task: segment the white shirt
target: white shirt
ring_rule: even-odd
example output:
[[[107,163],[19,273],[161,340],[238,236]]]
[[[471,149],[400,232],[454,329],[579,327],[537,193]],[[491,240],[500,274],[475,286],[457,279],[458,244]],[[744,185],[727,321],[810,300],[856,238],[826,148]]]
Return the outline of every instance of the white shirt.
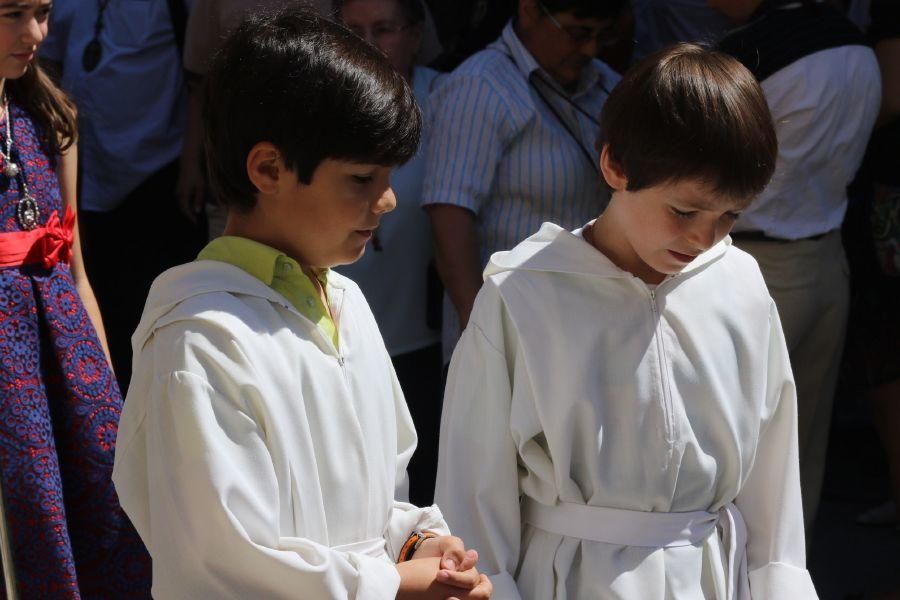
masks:
[[[152,175],[180,156],[187,108],[180,59],[167,3],[161,0],[110,0],[104,13],[101,33],[102,59],[94,71],[85,72],[82,63],[83,50],[93,37],[99,2],[93,0],[55,0],[48,36],[39,50],[42,57],[61,63],[63,70],[61,86],[76,102],[79,114],[80,209],[103,212],[113,210],[131,192]]]
[[[775,125],[779,147],[775,173],[769,185],[742,215],[734,231],[761,231],[769,236],[784,239],[800,239],[830,232],[841,227],[847,206],[847,188],[861,164],[880,106],[881,96],[880,71],[873,50],[863,46],[841,46],[811,54],[774,73],[761,82]]]
[[[314,323],[296,311],[284,297],[238,267],[215,261],[199,261],[166,271],[153,284],[141,324],[134,336],[134,374],[121,419],[113,478],[122,505],[150,551],[153,561],[153,594],[155,598],[327,598],[394,599],[400,580],[394,563],[405,540],[415,528],[447,531],[437,507],[420,509],[393,498],[405,495],[406,465],[417,443],[412,422],[373,318],[357,286],[332,271],[328,275],[328,296],[339,324],[340,352]]]
[[[751,597],[768,600],[799,600],[816,597],[806,566],[798,467],[795,389],[777,311],[754,260],[725,240],[699,257],[680,274],[664,281],[652,291],[640,280],[615,266],[581,237],[549,223],[513,250],[493,255],[469,322],[453,356],[444,403],[436,495],[455,534],[479,551],[479,568],[493,579],[496,600],[727,598],[722,541],[715,534],[699,544],[665,549],[603,543],[568,537],[521,524],[520,497],[551,506],[561,502],[635,511],[673,512],[716,511],[734,501],[748,527],[746,550]]]
[[[428,267],[433,255],[431,228],[428,218],[420,206],[424,181],[424,157],[421,149],[409,162],[391,172],[390,182],[397,200],[396,210],[382,216],[377,232],[378,246],[371,242],[367,245],[364,255],[355,263],[339,267],[338,271],[354,280],[362,290],[375,316],[391,357],[425,348],[440,341],[440,332],[429,327],[427,316]],[[429,93],[439,73],[425,67],[415,67],[413,81],[414,94],[424,115],[430,110]],[[427,144],[428,130],[423,134],[423,146]]]

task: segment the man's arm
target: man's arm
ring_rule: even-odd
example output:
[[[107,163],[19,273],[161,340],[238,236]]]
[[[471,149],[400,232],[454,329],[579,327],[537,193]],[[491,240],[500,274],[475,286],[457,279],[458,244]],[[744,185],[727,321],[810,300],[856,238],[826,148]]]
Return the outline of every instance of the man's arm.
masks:
[[[480,261],[480,250],[477,233],[475,215],[470,209],[448,204],[434,204],[424,206],[431,220],[434,241],[436,265],[446,290],[460,317],[460,330],[465,329],[477,294],[482,284]]]

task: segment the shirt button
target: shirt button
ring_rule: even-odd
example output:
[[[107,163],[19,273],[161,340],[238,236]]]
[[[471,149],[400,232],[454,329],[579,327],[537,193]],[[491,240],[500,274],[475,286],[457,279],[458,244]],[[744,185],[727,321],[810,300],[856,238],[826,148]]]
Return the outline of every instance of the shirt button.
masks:
[[[314,306],[314,302],[313,298],[307,296],[306,303],[309,308],[311,308]]]
[[[283,270],[286,271],[291,271],[292,269],[292,265],[289,263],[284,263],[283,266]]]

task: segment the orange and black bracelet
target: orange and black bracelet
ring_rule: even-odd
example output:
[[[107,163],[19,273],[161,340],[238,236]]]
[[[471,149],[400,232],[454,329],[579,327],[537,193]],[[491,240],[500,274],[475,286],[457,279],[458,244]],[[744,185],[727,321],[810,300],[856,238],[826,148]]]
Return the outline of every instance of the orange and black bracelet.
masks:
[[[399,554],[398,562],[405,562],[411,559],[415,553],[426,539],[437,537],[435,533],[416,530],[410,536],[404,544]]]

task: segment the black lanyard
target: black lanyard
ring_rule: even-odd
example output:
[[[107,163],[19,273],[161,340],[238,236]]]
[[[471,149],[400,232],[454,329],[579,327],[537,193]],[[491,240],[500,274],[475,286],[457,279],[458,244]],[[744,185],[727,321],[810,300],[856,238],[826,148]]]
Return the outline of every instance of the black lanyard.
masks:
[[[98,12],[94,27],[94,34],[92,38],[85,47],[82,57],[82,64],[84,71],[89,73],[96,69],[100,62],[103,54],[102,45],[99,38],[103,28],[103,16],[110,0],[98,0]]]
[[[536,93],[569,135],[577,144],[593,169],[597,168],[596,162],[588,147],[583,142],[577,132],[573,130],[565,119],[529,76],[527,79],[528,85],[534,89]],[[565,93],[557,89],[555,85],[544,77],[538,69],[532,72],[552,92],[599,127],[600,123],[598,119],[593,116]],[[510,54],[496,48],[488,48],[503,54],[518,70],[518,65]],[[610,92],[603,84],[598,85],[608,96]]]
[[[569,135],[577,144],[588,161],[592,168],[597,168],[596,162],[588,147],[584,144],[582,139],[544,94],[529,76],[528,82],[544,103],[550,110]],[[586,117],[595,125],[600,126],[600,122],[587,111],[566,94],[556,89],[554,85],[548,81],[535,70],[534,75],[544,83],[548,89],[561,98],[568,104]],[[601,83],[600,88],[609,95],[609,91]]]

